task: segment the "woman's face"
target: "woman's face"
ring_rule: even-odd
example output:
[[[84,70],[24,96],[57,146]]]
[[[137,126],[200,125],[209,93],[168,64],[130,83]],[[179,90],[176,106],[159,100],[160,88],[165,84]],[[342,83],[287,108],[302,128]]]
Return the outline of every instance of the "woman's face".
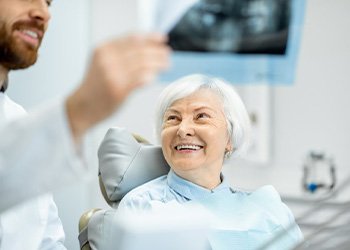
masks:
[[[231,146],[227,130],[227,126],[222,103],[218,95],[207,89],[202,89],[182,99],[175,101],[167,110],[164,115],[163,122],[163,128],[161,133],[162,149],[166,160],[173,170],[179,175],[186,178],[186,175],[199,172],[209,175],[219,176],[222,166],[224,157],[225,149],[230,149]]]

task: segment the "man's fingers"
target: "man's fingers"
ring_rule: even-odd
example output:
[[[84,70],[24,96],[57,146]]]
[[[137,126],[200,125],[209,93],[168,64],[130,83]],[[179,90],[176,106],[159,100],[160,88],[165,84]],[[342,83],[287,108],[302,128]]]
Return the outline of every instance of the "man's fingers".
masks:
[[[138,68],[139,67],[146,67],[149,65],[158,65],[158,68],[163,69],[167,69],[170,65],[170,55],[171,51],[168,47],[164,46],[165,47],[155,46],[147,46],[140,48],[130,49],[128,53],[124,55],[124,59],[126,63],[127,62],[129,66]]]
[[[158,33],[151,33],[149,34],[140,35],[138,34],[130,35],[126,37],[125,38],[126,41],[128,41],[128,43],[138,43],[136,44],[145,43],[153,44],[151,43],[160,44],[166,44],[168,41],[168,37],[165,35]]]

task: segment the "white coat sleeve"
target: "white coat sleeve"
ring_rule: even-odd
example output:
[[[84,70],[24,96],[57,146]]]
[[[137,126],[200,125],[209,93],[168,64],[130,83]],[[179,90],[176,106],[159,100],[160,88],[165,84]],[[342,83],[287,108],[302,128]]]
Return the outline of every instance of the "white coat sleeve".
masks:
[[[62,224],[60,219],[58,215],[58,211],[55,203],[53,199],[52,195],[46,195],[41,198],[46,202],[43,206],[47,212],[47,217],[46,224],[40,246],[38,249],[43,250],[66,250],[66,247],[64,245],[65,236]]]
[[[67,121],[65,109],[63,102],[57,103],[36,111],[25,117],[19,118],[0,127],[0,213],[7,209],[28,199],[38,195],[58,189],[68,183],[71,183],[87,176],[87,166],[80,155],[73,141]]]

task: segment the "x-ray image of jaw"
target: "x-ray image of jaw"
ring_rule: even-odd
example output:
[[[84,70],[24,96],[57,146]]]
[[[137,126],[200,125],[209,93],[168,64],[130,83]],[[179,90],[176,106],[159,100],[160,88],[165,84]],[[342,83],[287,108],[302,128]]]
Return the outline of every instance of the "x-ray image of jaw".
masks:
[[[175,26],[169,31],[169,43],[172,48],[176,50],[187,51],[196,51],[245,53],[284,54],[287,46],[288,34],[288,29],[290,18],[290,0],[200,0],[189,8]]]

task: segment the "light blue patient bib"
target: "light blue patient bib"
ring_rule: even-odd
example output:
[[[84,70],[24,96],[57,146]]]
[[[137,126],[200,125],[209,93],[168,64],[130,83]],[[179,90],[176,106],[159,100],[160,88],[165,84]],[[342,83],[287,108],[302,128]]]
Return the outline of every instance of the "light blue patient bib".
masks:
[[[194,205],[206,211],[209,227],[209,234],[208,239],[213,250],[254,250],[259,249],[277,235],[281,234],[284,235],[264,249],[273,250],[285,250],[290,249],[303,238],[300,229],[295,223],[293,215],[287,206],[282,202],[278,193],[272,186],[264,186],[251,193],[232,190],[223,176],[221,184],[213,190],[209,190],[183,179],[177,175],[171,170],[167,176],[162,176],[135,189],[125,196],[121,202],[119,209],[125,209],[129,211],[159,211],[158,209],[165,209],[178,206]],[[291,224],[296,225],[290,230],[286,230]]]
[[[292,229],[290,232],[285,231],[294,220],[288,208],[283,204],[274,188],[270,186],[266,186],[250,194],[239,192],[217,192],[197,200],[202,205],[206,208],[213,217],[213,222],[209,240],[213,250],[234,250],[243,249],[241,250],[259,249],[263,246],[270,250],[275,250],[291,249],[302,237],[301,233],[298,227]],[[283,235],[279,239],[266,246],[266,244],[279,235]]]

